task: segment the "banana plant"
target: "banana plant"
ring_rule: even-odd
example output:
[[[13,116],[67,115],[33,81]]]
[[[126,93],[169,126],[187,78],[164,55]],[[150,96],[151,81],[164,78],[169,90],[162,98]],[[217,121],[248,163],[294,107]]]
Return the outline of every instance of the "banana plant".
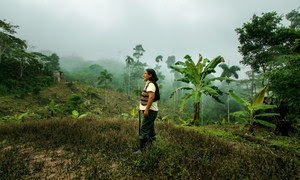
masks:
[[[201,96],[203,93],[210,96],[220,103],[222,103],[218,97],[223,94],[218,88],[211,83],[216,80],[231,80],[227,77],[219,77],[213,78],[208,75],[215,73],[215,68],[219,63],[224,62],[224,57],[219,56],[210,61],[209,59],[205,58],[204,60],[200,53],[199,58],[196,64],[189,55],[184,56],[185,61],[183,62],[179,61],[175,63],[175,66],[171,66],[171,68],[178,72],[182,74],[183,78],[176,79],[176,81],[180,81],[188,84],[192,84],[192,86],[188,86],[180,87],[170,94],[170,98],[177,92],[183,90],[187,90],[191,92],[185,94],[182,98],[180,104],[180,110],[182,111],[184,107],[190,98],[192,98],[194,106],[194,117],[192,121],[191,120],[191,125],[194,125],[196,121],[200,121],[200,106]]]
[[[232,115],[238,118],[251,125],[255,122],[265,126],[274,128],[277,127],[273,124],[269,122],[260,119],[258,118],[265,117],[272,117],[280,115],[276,113],[265,113],[262,111],[269,109],[273,109],[277,107],[276,105],[271,105],[265,104],[263,103],[265,95],[267,91],[267,86],[264,86],[256,95],[252,103],[250,103],[237,95],[234,91],[230,90],[229,91],[230,96],[238,103],[242,105],[247,109],[243,111],[239,111],[232,113]]]

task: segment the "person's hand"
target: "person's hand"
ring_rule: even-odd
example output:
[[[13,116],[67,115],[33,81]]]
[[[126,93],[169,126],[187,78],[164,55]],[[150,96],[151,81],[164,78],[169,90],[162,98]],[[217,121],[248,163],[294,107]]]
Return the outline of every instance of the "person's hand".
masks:
[[[145,118],[147,115],[148,117],[149,111],[149,110],[145,110],[144,113]]]

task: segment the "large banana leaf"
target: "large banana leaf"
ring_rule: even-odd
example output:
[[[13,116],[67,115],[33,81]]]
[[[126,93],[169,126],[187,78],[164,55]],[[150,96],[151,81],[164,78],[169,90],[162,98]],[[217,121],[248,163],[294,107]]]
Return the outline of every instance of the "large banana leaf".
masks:
[[[202,75],[206,73],[202,73],[204,72],[204,68],[205,68],[208,62],[210,62],[209,59],[205,58],[203,61],[201,69],[201,71],[200,71]],[[203,78],[205,78],[204,76]]]
[[[230,114],[233,116],[239,118],[250,118],[250,116],[249,112],[245,111],[237,111],[235,112]]]
[[[198,85],[200,82],[200,75],[199,75],[196,67],[193,61],[192,60],[190,61],[188,60],[184,63],[186,63],[186,72],[185,72],[191,80],[196,82]]]
[[[184,95],[181,100],[180,105],[180,111],[183,111],[184,107],[188,101],[188,99],[192,97],[193,94],[192,93],[188,93]]]
[[[179,78],[174,81],[180,81],[186,83],[190,83],[190,80],[188,78],[184,77],[183,78]]]
[[[181,66],[185,66],[185,63],[180,61],[178,61],[174,64],[178,66],[180,65]]]
[[[170,68],[182,74],[185,74],[185,68],[180,67],[176,66],[170,66]]]
[[[215,71],[216,70],[214,70],[217,65],[222,62],[224,62],[224,58],[220,56],[219,56],[215,58],[210,62],[209,63],[204,69],[203,72],[205,75],[205,76]]]
[[[223,104],[225,103],[221,101],[218,96],[212,96],[212,98],[216,100],[218,102],[222,104]]]
[[[237,121],[244,123],[245,123],[249,122],[250,116],[249,112],[247,111],[237,111],[233,113],[230,114],[235,117]]]
[[[225,80],[228,81],[226,80],[230,81],[234,81],[236,80],[226,77],[217,77],[213,78],[206,78],[204,79],[205,83],[205,84],[209,84],[210,82],[218,80],[221,81]]]
[[[203,59],[202,55],[200,54],[199,53],[199,58],[197,63],[196,66],[198,73],[199,75],[202,71],[203,64],[201,63]]]
[[[231,90],[229,90],[229,94],[237,103],[241,104],[247,108],[248,110],[252,109],[252,108],[249,102],[248,102],[240,97]]]
[[[192,59],[190,55],[186,55],[185,57],[184,55],[184,59],[189,60],[187,61],[192,61]]]
[[[258,105],[257,105],[253,107],[254,111],[260,110],[264,110],[276,108],[278,106],[274,105],[260,104]]]
[[[279,114],[277,113],[264,113],[262,114],[258,114],[254,116],[256,117],[270,117],[279,116]]]
[[[256,95],[252,104],[252,106],[256,106],[262,104],[263,104],[264,98],[267,90],[267,86],[266,86],[262,88]]]
[[[255,119],[254,122],[258,123],[264,126],[272,128],[276,128],[276,125],[274,124],[263,120]]]
[[[219,96],[219,93],[214,89],[208,86],[204,86],[203,88],[202,86],[202,91],[205,92],[206,91],[209,95],[214,96]]]
[[[174,91],[171,93],[170,98],[172,98],[177,91],[182,90],[193,90],[193,88],[189,87],[180,87],[178,88]]]
[[[208,86],[211,88],[218,93],[216,94],[218,95],[213,95],[209,93],[207,92],[209,91],[203,91],[203,93],[210,96],[218,102],[222,104],[224,104],[224,102],[223,102],[218,98],[223,95],[223,92],[216,86]]]

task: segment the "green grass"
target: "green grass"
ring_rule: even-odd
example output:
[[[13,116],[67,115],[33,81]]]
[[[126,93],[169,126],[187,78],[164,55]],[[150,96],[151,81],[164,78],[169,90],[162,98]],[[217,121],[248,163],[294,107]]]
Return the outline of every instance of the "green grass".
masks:
[[[25,178],[74,178],[131,179],[135,178],[144,179],[180,179],[184,178],[201,179],[205,178],[240,179],[251,179],[255,178],[264,179],[289,179],[297,177],[297,164],[295,157],[300,156],[287,152],[278,151],[263,147],[251,147],[247,145],[234,143],[225,139],[200,133],[194,130],[178,127],[168,123],[157,123],[157,141],[140,156],[135,156],[131,154],[137,147],[137,122],[129,120],[109,119],[97,119],[85,118],[78,120],[67,118],[57,119],[42,121],[29,121],[21,124],[7,123],[0,125],[0,174],[4,179]],[[216,135],[230,136],[217,131]],[[205,132],[214,133],[204,128]]]
[[[225,130],[220,128],[220,126],[216,125],[210,125],[206,126],[190,127],[185,127],[185,128],[194,130],[200,133],[205,135],[219,137],[225,139],[236,139],[240,140],[240,138],[234,135],[233,135],[231,131],[225,131]]]
[[[180,128],[186,128],[184,129],[195,131],[203,135],[215,137],[231,142],[235,142],[242,143],[245,145],[255,146],[259,145],[254,142],[251,142],[241,137],[234,134],[235,133],[245,134],[249,133],[243,125],[235,124],[236,125],[229,124],[225,124],[227,125],[210,125],[190,127],[188,126],[176,126]],[[279,136],[268,130],[261,127],[262,128],[257,129],[254,137],[259,140],[263,141],[267,144],[265,146],[272,149],[278,149],[293,152],[293,153],[300,154],[300,142],[299,138],[295,135],[289,136],[291,137],[283,136]]]

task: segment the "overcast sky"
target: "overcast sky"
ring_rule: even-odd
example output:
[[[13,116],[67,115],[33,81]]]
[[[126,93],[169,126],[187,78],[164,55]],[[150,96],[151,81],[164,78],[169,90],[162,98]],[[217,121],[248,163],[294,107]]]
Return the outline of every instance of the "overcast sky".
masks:
[[[102,58],[110,58],[123,59],[127,55],[132,54],[132,47],[141,43],[146,51],[143,61],[150,61],[160,54],[164,56],[175,55],[178,61],[185,55],[190,54],[195,58],[200,51],[204,57],[213,58],[221,54],[230,65],[237,64],[242,59],[237,49],[239,44],[235,28],[240,27],[251,18],[254,13],[259,14],[263,12],[276,11],[280,14],[285,14],[300,6],[299,0],[178,0],[0,0],[0,18],[20,26],[17,34],[38,50],[50,50],[56,52],[61,56],[76,54],[88,59],[94,60]]]

